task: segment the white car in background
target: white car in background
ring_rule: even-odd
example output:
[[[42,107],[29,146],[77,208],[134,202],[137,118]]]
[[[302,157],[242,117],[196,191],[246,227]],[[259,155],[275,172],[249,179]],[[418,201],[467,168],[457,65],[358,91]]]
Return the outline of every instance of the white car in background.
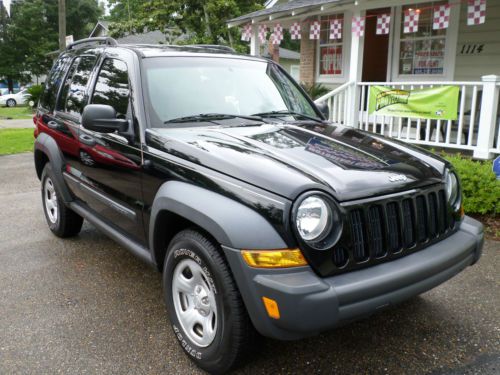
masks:
[[[0,96],[0,106],[14,107],[17,105],[22,105],[26,104],[29,99],[30,95],[26,89],[15,94],[11,94],[3,95]]]

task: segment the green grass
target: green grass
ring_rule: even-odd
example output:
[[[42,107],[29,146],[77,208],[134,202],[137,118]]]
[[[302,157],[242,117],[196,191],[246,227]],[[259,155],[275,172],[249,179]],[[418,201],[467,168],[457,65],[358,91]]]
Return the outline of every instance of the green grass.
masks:
[[[0,155],[12,154],[29,151],[33,151],[34,137],[34,129],[0,129]]]
[[[31,108],[26,106],[22,106],[24,107],[16,107],[10,108],[4,107],[0,107],[0,119],[28,119],[34,116],[33,115]]]

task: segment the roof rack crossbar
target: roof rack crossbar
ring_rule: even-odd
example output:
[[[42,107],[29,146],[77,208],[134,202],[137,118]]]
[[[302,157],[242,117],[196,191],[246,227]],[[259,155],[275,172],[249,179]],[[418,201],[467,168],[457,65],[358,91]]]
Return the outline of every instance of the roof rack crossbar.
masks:
[[[189,44],[191,45],[186,45],[186,47],[203,48],[213,49],[223,51],[234,53],[235,51],[234,49],[228,46],[221,45],[205,44]]]
[[[82,44],[92,43],[109,45],[110,46],[114,46],[118,45],[117,41],[113,38],[109,37],[94,37],[90,38],[87,38],[75,41],[67,46],[67,50],[73,49],[76,46]]]

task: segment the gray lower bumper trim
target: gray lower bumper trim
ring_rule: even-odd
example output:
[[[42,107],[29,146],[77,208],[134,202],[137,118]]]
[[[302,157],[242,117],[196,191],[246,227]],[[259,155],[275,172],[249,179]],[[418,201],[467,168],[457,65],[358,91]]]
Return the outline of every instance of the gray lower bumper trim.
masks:
[[[326,278],[319,277],[308,267],[292,269],[269,270],[250,268],[243,261],[239,250],[224,248],[228,260],[252,321],[259,332],[267,336],[280,339],[295,339],[312,335],[325,330],[333,328],[348,321],[368,315],[388,306],[395,304],[431,289],[452,277],[468,266],[476,262],[480,256],[483,242],[482,224],[466,216],[458,231],[449,237],[427,248],[399,259],[361,270]],[[280,309],[281,317],[277,320],[268,317],[261,300],[264,295],[277,301]]]

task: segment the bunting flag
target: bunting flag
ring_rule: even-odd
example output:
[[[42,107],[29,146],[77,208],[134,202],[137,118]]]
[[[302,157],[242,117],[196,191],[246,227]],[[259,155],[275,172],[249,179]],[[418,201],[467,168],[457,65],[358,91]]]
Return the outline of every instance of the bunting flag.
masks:
[[[469,0],[468,2],[467,25],[477,25],[485,23],[486,7],[486,0]]]
[[[333,40],[343,39],[342,38],[342,19],[335,19],[330,22],[330,31],[329,38]]]
[[[353,17],[352,22],[352,31],[355,36],[360,37],[364,36],[365,23],[365,19],[362,17]]]
[[[242,28],[241,35],[241,40],[244,41],[251,41],[252,27],[249,23]]]
[[[281,42],[281,40],[278,35],[274,34],[276,33],[274,31],[270,36],[270,40],[273,45],[279,45]]]
[[[301,28],[300,23],[296,22],[292,24],[291,28],[290,26],[290,31],[291,39],[294,40],[301,39]]]
[[[267,27],[265,24],[261,24],[260,26],[259,24],[259,29],[258,35],[260,43],[264,43],[266,41]]]
[[[443,4],[445,5],[441,5],[434,8],[433,27],[434,30],[445,29],[449,27],[450,9],[450,5],[448,4]]]
[[[310,30],[310,39],[315,39],[315,40],[319,39],[320,35],[320,22],[318,21],[314,21],[311,23]]]
[[[377,35],[385,35],[389,34],[390,28],[390,24],[391,16],[388,14],[379,14],[381,15],[377,15],[376,32]]]
[[[281,24],[279,23],[277,23],[274,27],[274,33],[275,37],[280,43],[283,39],[283,28]]]
[[[404,33],[414,33],[418,31],[419,14],[421,14],[415,10],[407,10],[405,11],[404,22]]]

